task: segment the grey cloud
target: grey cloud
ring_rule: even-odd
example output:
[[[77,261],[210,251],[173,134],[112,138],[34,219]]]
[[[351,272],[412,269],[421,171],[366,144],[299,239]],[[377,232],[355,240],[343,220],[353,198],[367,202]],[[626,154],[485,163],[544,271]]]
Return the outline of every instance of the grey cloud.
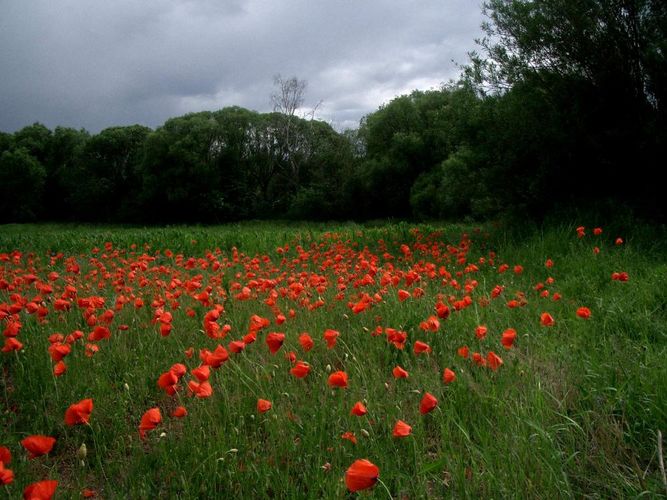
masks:
[[[294,75],[309,81],[306,106],[324,100],[317,116],[340,128],[358,124],[359,119],[399,93],[418,88],[436,87],[458,73],[452,59],[463,63],[480,32],[481,8],[474,2],[459,0],[354,1],[350,0],[148,0],[142,1],[40,0],[4,0],[0,22],[0,130],[11,131],[39,120],[48,126],[65,125],[97,131],[108,126],[140,123],[154,127],[173,115],[236,104],[261,111],[269,111],[273,74]]]

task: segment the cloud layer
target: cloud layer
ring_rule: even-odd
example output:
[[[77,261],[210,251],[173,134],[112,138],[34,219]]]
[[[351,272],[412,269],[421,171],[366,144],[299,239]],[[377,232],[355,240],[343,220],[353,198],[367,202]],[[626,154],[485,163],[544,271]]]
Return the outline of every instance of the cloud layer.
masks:
[[[305,107],[321,102],[317,115],[339,129],[358,126],[359,119],[396,95],[415,89],[435,88],[459,74],[455,63],[466,63],[466,52],[474,49],[482,18],[480,4],[466,0],[187,0],[115,0],[109,3],[96,0],[1,0],[0,31],[0,131],[13,131],[38,120],[51,128],[60,125],[97,131],[109,126],[138,123],[154,127],[171,117],[189,112],[218,109],[233,104],[261,111],[269,111],[274,74],[308,80]]]

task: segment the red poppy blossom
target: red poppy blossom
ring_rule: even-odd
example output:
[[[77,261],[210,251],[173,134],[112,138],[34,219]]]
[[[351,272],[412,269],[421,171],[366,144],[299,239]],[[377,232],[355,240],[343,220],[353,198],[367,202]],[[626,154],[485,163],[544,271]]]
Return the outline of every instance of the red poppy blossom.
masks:
[[[367,409],[362,402],[358,401],[360,402],[356,402],[351,411],[351,415],[358,416],[362,416],[368,414]]]
[[[0,446],[0,463],[7,465],[12,462],[11,461],[12,457],[11,458],[11,453],[8,448],[4,446]]]
[[[80,424],[88,424],[93,408],[93,399],[85,399],[71,405],[65,412],[65,423],[70,426]]]
[[[401,367],[400,366],[396,366],[392,371],[392,373],[395,379],[404,378],[408,378],[409,375],[407,371]]]
[[[348,386],[348,375],[343,371],[338,371],[331,374],[328,379],[328,385],[332,387],[336,387],[345,388]]]
[[[411,297],[411,293],[405,290],[401,289],[398,292],[398,298],[401,303]]]
[[[345,474],[345,482],[347,487],[350,492],[354,492],[370,488],[374,486],[378,480],[379,476],[379,468],[375,465],[366,459],[359,459],[354,462],[347,470]]]
[[[271,353],[274,354],[281,348],[285,339],[285,333],[270,332],[266,338],[266,342],[268,346]]]
[[[583,319],[589,319],[591,315],[591,310],[587,307],[582,307],[584,306],[577,308],[576,315],[579,317]]]
[[[412,430],[411,426],[401,420],[398,420],[393,429],[392,433],[393,437],[397,438],[401,438],[406,437],[410,435]]]
[[[338,331],[330,329],[326,329],[323,336],[327,344],[328,349],[332,349],[335,345],[337,340],[337,338],[340,334]]]
[[[494,371],[495,371],[503,364],[503,360],[496,354],[492,351],[487,354],[486,362],[487,361],[489,368],[490,368]]]
[[[341,436],[342,439],[344,439],[348,440],[354,444],[357,444],[357,439],[354,433],[349,431],[344,433]]]
[[[541,324],[546,327],[550,327],[555,325],[555,320],[549,313],[545,312],[541,314],[540,319]]]
[[[314,345],[314,341],[313,340],[309,334],[304,332],[299,337],[298,341],[305,353],[312,349]]]
[[[23,496],[25,500],[51,500],[58,485],[58,481],[52,480],[47,480],[29,484],[24,490]]]
[[[438,400],[431,394],[427,392],[424,395],[420,403],[420,413],[423,415],[428,413],[432,411],[438,404]]]
[[[182,406],[177,406],[179,407],[175,408],[171,415],[176,418],[181,418],[186,417],[188,413],[186,408]]]
[[[480,325],[476,327],[475,332],[476,337],[481,340],[485,337],[488,331],[488,328],[484,325]]]
[[[28,451],[30,460],[49,453],[57,440],[53,437],[41,435],[32,435],[21,440],[21,445]]]
[[[14,474],[12,470],[5,468],[5,464],[0,460],[0,485],[7,485],[12,483],[14,479]]]
[[[257,404],[257,411],[260,413],[265,413],[271,409],[272,408],[272,404],[270,401],[262,399],[258,399]]]
[[[456,380],[456,376],[455,372],[448,368],[445,368],[443,372],[443,379],[444,383],[448,384],[451,383]]]
[[[430,346],[426,343],[421,341],[416,341],[413,346],[415,354],[430,353],[432,350]]]
[[[302,361],[297,361],[294,367],[290,369],[290,373],[297,378],[305,378],[308,374],[310,370],[310,365]]]
[[[141,419],[139,430],[140,435],[141,439],[145,439],[146,433],[148,431],[155,429],[162,419],[161,413],[159,408],[151,408],[145,412]]]
[[[501,339],[501,343],[505,349],[510,349],[512,346],[517,336],[517,332],[513,328],[509,328],[503,332]]]

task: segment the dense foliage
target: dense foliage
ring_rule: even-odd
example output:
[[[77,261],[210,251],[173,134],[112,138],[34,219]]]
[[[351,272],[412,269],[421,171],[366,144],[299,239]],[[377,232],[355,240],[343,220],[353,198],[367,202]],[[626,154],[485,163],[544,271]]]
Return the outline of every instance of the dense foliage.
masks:
[[[666,151],[665,102],[667,98],[667,6],[655,0],[492,0],[483,6],[488,18],[480,54],[473,54],[459,81],[437,90],[401,95],[364,118],[358,130],[339,133],[322,121],[300,118],[280,107],[274,113],[260,113],[237,107],[176,117],[154,130],[139,126],[109,128],[96,134],[59,127],[52,131],[37,123],[11,134],[0,133],[0,216],[3,221],[58,220],[137,222],[214,222],[255,218],[331,219],[401,217],[454,219],[467,216],[482,219],[510,213],[539,219],[556,208],[623,205],[656,219],[665,218],[658,181]]]

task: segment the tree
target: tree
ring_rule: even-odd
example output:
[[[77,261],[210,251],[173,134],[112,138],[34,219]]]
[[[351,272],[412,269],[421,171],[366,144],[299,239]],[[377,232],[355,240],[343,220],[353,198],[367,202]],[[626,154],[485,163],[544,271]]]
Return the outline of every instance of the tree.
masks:
[[[0,219],[4,222],[22,222],[34,220],[41,209],[41,199],[46,173],[44,167],[24,148],[17,149],[4,151],[0,155]]]

